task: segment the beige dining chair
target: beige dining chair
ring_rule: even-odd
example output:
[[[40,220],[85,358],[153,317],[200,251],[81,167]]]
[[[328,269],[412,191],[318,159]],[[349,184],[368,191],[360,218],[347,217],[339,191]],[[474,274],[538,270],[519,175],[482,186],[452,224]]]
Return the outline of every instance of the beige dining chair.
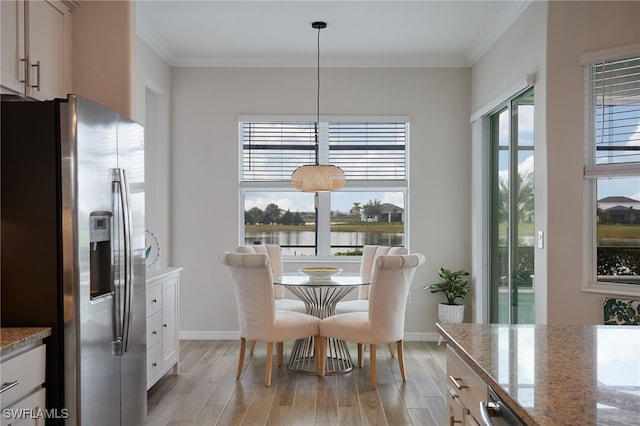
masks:
[[[358,351],[358,364],[361,368],[363,364],[362,344],[369,344],[370,348],[371,382],[373,388],[377,388],[376,365],[376,345],[392,343],[396,344],[398,362],[402,379],[406,381],[402,344],[403,340],[406,304],[406,300],[412,279],[418,266],[424,263],[425,258],[421,253],[407,255],[379,255],[374,262],[374,271],[369,296],[369,307],[368,312],[356,312],[339,314],[325,318],[320,323],[319,351],[320,355],[326,353],[326,339],[330,337],[357,343]],[[323,377],[326,366],[326,356],[320,356],[319,373]]]
[[[236,252],[241,253],[247,253],[251,254],[260,253],[267,255],[269,257],[273,276],[278,276],[283,273],[283,269],[282,251],[280,246],[275,244],[257,244],[255,245],[242,245],[237,247]],[[299,300],[287,298],[284,287],[280,285],[274,285],[275,309],[280,310],[293,311],[302,313],[306,313],[306,309],[304,303]],[[255,341],[250,341],[250,354],[254,354],[255,345]]]
[[[362,277],[370,280],[373,274],[375,259],[381,255],[402,255],[407,254],[406,248],[375,245],[365,245],[363,248],[362,258],[360,266],[360,274]],[[358,297],[357,299],[338,302],[335,309],[335,314],[358,312],[368,312],[369,306],[369,299],[370,285],[363,285],[358,288]],[[389,352],[393,358],[395,355],[393,344],[389,344]]]
[[[282,274],[284,270],[282,256],[282,250],[280,246],[275,244],[258,244],[254,245],[243,245],[237,247],[236,252],[241,253],[260,253],[265,254],[269,257],[271,264],[271,268],[273,276],[278,276]],[[276,301],[276,310],[287,310],[305,313],[306,309],[304,304],[301,300],[287,298],[286,296],[284,287],[280,285],[274,285],[274,294]]]
[[[273,278],[269,258],[266,254],[250,254],[226,252],[219,257],[219,261],[229,268],[234,287],[238,311],[240,335],[240,347],[239,360],[236,378],[240,379],[245,354],[246,340],[255,341],[263,341],[267,343],[267,353],[265,379],[265,386],[270,386],[272,365],[272,345],[276,342],[277,358],[278,367],[282,365],[283,342],[318,335],[319,318],[302,313],[275,309]]]

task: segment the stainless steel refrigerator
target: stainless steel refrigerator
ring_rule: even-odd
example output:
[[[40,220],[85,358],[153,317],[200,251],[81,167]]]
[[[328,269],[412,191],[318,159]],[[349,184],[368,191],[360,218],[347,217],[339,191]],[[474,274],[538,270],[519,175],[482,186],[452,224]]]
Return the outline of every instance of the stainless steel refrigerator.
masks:
[[[53,334],[44,341],[47,345],[46,388],[48,409],[68,409],[69,419],[48,419],[46,424],[88,425],[92,426],[135,425],[146,423],[146,369],[145,310],[144,133],[140,125],[96,103],[74,95],[67,98],[43,102],[19,101],[3,101],[1,105],[1,288],[1,326],[50,326]]]

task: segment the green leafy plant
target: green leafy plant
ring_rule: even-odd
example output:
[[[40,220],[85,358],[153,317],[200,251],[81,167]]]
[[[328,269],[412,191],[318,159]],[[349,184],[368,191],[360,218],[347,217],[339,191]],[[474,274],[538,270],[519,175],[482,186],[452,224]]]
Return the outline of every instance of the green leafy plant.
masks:
[[[469,290],[467,278],[469,272],[464,270],[454,271],[441,267],[439,271],[439,275],[444,281],[428,285],[423,288],[425,290],[429,290],[433,293],[443,292],[447,300],[447,304],[452,305],[456,305],[455,300],[458,298],[464,298]]]

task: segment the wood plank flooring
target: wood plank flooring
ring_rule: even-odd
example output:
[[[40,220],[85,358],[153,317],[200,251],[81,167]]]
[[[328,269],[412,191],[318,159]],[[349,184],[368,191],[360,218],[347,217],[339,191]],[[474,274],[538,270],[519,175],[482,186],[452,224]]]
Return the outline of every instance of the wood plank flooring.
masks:
[[[258,343],[253,355],[247,354],[241,379],[235,380],[240,340],[193,340],[181,342],[181,357],[179,376],[166,375],[148,391],[148,424],[153,426],[168,425],[382,425],[405,425],[438,426],[447,424],[445,371],[446,367],[445,344],[439,346],[434,342],[405,342],[404,348],[407,382],[402,383],[396,358],[391,358],[386,345],[380,345],[377,352],[378,389],[371,389],[368,350],[364,356],[364,366],[342,375],[320,377],[289,372],[285,365],[277,367],[274,354],[271,388],[264,387],[266,353],[265,344]],[[357,355],[355,345],[348,345],[355,362]],[[285,344],[285,364],[292,344]]]

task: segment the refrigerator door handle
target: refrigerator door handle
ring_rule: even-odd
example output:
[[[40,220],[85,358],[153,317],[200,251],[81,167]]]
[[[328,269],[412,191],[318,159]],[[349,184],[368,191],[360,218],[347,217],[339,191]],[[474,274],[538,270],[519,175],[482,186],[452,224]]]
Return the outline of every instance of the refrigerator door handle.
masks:
[[[132,221],[128,188],[125,170],[118,168],[113,170],[112,178],[114,185],[117,187],[118,199],[120,203],[120,211],[122,216],[124,249],[124,299],[122,313],[122,317],[119,318],[122,335],[118,340],[120,341],[118,355],[121,355],[127,351],[129,337],[131,314],[132,280],[132,255],[131,232],[131,223]]]

